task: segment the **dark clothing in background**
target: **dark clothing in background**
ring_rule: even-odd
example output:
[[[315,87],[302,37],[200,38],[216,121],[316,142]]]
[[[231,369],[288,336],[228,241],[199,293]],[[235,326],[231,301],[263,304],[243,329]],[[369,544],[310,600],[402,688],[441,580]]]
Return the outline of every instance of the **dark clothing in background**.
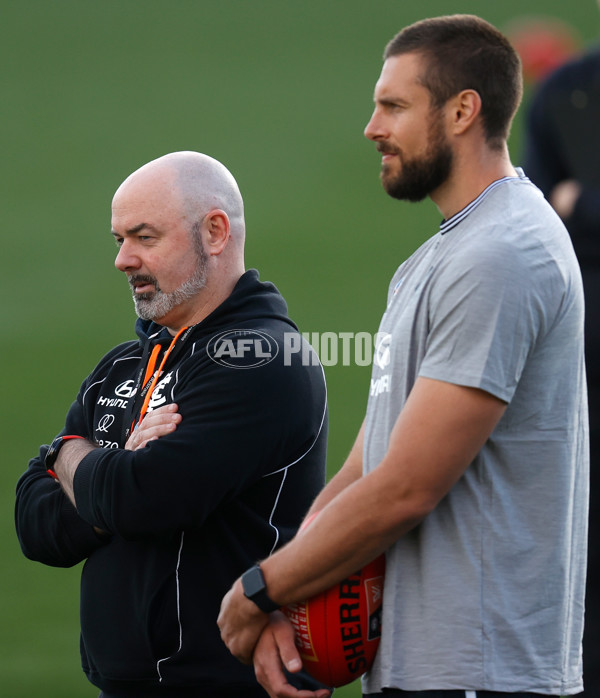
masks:
[[[588,383],[590,422],[591,483],[589,547],[586,612],[583,646],[585,695],[595,698],[600,695],[600,475],[598,471],[600,464],[600,47],[596,47],[583,56],[562,66],[543,82],[534,96],[527,117],[524,168],[530,178],[548,198],[556,185],[565,180],[575,180],[583,188],[572,213],[565,221],[581,266],[586,300],[586,359]]]

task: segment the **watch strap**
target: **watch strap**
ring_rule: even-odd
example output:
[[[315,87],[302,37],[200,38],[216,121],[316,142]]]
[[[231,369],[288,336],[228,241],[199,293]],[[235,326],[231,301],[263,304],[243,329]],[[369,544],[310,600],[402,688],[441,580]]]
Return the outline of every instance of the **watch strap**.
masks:
[[[83,439],[84,437],[77,435],[60,435],[53,440],[49,447],[44,460],[44,465],[47,471],[56,479],[58,479],[52,469],[58,456],[60,450],[66,441],[74,439]]]
[[[261,611],[265,613],[270,613],[280,608],[279,604],[275,603],[267,594],[266,585],[260,566],[257,564],[246,571],[241,577],[241,581],[245,596],[256,604]]]

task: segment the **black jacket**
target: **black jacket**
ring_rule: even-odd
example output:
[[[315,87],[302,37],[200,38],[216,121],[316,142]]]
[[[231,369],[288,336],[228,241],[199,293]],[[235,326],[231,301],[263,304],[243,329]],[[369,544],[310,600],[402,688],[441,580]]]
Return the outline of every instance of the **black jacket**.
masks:
[[[586,54],[561,66],[542,83],[534,96],[527,114],[524,162],[525,172],[547,197],[562,180],[575,179],[581,184],[582,190],[571,215],[565,222],[570,234],[583,272],[589,269],[598,270],[600,262],[600,159],[598,152],[600,144],[600,45]]]
[[[153,393],[150,408],[175,401],[183,418],[176,431],[137,451],[124,450],[127,427],[135,413],[131,410],[141,391],[135,391],[151,345],[172,340],[164,328],[138,319],[136,329],[141,341],[126,342],[109,352],[85,381],[67,416],[63,433],[81,435],[102,446],[82,459],[74,480],[76,511],[42,465],[47,445],[32,460],[17,486],[16,527],[24,555],[49,565],[71,566],[87,558],[82,574],[81,641],[83,667],[91,682],[108,692],[179,695],[176,687],[220,688],[256,685],[252,669],[235,661],[221,642],[216,622],[221,599],[241,572],[291,538],[310,504],[324,483],[327,423],[326,391],[322,367],[306,343],[300,352],[300,334],[287,316],[286,304],[273,284],[259,282],[256,270],[244,273],[230,297],[178,342]],[[93,525],[111,534],[107,540],[95,535]]]

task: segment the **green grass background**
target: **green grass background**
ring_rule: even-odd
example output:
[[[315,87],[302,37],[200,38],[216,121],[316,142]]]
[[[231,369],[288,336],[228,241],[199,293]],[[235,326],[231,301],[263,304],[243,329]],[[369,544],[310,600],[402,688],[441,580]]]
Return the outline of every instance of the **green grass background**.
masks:
[[[54,570],[26,560],[20,553],[13,526],[14,487],[30,456],[61,429],[63,417],[83,378],[110,346],[132,337],[134,312],[126,282],[112,265],[115,252],[109,233],[111,195],[123,178],[144,162],[173,150],[191,149],[205,152],[223,161],[237,177],[246,202],[248,231],[247,264],[278,285],[301,329],[312,332],[376,332],[390,276],[399,263],[436,228],[440,216],[432,204],[409,205],[392,201],[383,193],[378,179],[379,157],[361,133],[371,113],[373,88],[380,69],[383,45],[401,26],[426,16],[472,11],[502,27],[519,15],[551,15],[568,21],[587,44],[597,35],[600,23],[595,0],[467,0],[410,2],[391,0],[4,0],[0,11],[2,251],[1,256],[2,485],[0,489],[0,695],[8,697],[83,698],[98,695],[80,671],[78,651],[78,569]],[[341,465],[363,416],[370,369],[340,366],[327,368],[331,413],[329,469],[332,474]],[[510,143],[515,162],[519,161],[521,119],[517,120]],[[356,684],[336,692],[348,698],[360,695]]]

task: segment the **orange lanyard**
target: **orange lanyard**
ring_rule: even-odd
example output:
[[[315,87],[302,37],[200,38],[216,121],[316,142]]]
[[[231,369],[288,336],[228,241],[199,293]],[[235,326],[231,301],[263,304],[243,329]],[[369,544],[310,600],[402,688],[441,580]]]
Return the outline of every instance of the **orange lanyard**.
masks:
[[[157,371],[155,373],[155,368],[161,348],[161,344],[157,344],[154,348],[148,362],[142,384],[142,389],[146,385],[152,376],[154,376],[151,384],[145,395],[140,414],[136,427],[140,425],[148,409],[150,400],[166,362],[178,339],[188,328],[187,326],[180,329],[174,337],[164,355]]]

